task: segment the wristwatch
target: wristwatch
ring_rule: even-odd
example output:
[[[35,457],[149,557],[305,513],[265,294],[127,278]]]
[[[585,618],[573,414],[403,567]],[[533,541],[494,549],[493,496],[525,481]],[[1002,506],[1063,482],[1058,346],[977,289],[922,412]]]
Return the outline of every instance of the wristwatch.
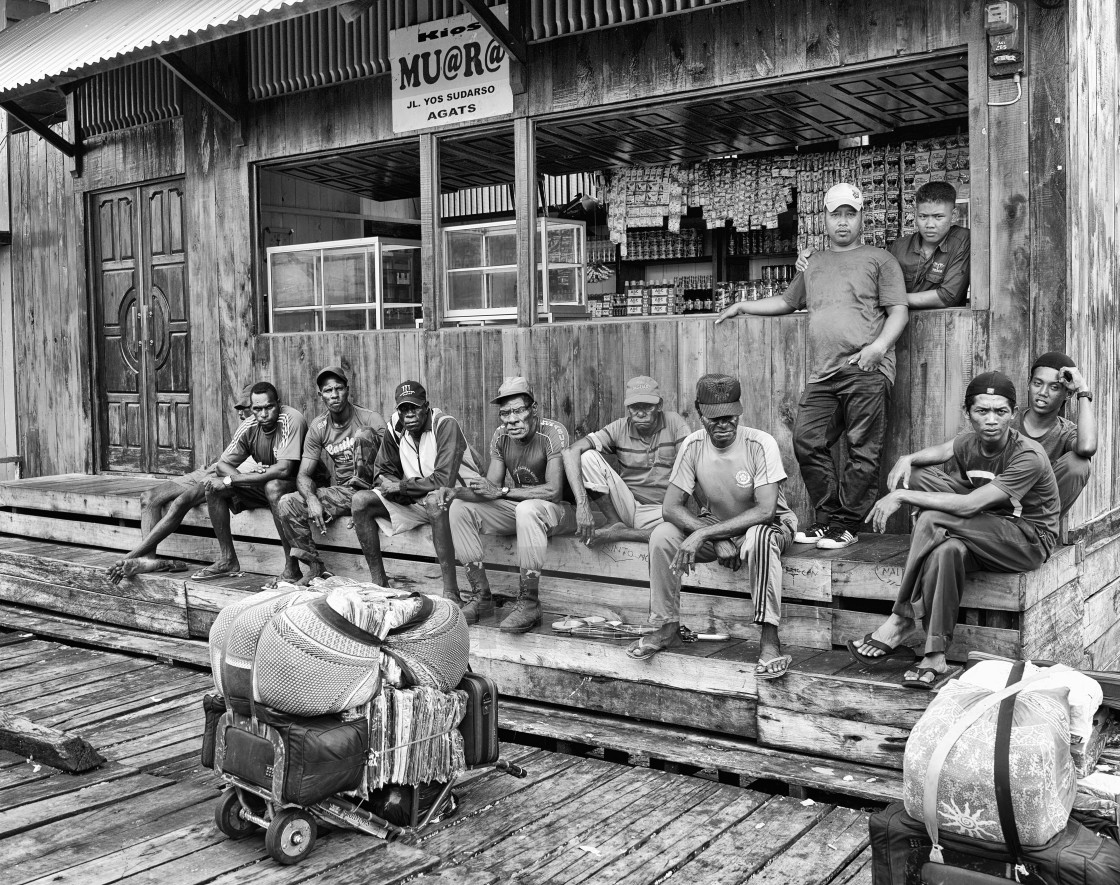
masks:
[[[1091,391],[1085,390],[1080,390],[1076,395],[1077,399],[1087,398],[1091,403],[1093,400],[1093,395]]]
[[[500,497],[504,498],[507,497],[511,488],[503,486],[500,490]]]
[[[227,475],[224,479],[224,486],[231,487],[233,483],[233,475]]]

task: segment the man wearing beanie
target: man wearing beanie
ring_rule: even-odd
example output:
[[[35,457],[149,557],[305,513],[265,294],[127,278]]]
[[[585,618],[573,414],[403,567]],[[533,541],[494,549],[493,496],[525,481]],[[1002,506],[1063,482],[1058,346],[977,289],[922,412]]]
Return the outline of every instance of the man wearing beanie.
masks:
[[[1064,353],[1048,352],[1039,357],[1031,367],[1027,406],[1017,411],[1012,427],[1039,444],[1048,456],[1058,484],[1062,515],[1066,513],[1087,484],[1091,469],[1091,459],[1097,448],[1097,431],[1092,392],[1072,359]],[[1071,421],[1061,415],[1062,408],[1072,396],[1076,401],[1076,421]]]
[[[822,549],[841,549],[856,542],[858,528],[874,502],[878,488],[881,456],[886,434],[888,402],[895,375],[895,343],[908,322],[908,303],[903,273],[898,261],[886,250],[862,244],[863,195],[853,184],[841,183],[831,187],[824,197],[824,224],[831,248],[813,255],[804,271],[796,275],[783,295],[733,304],[716,319],[717,324],[737,315],[780,315],[803,309],[808,311],[809,378],[799,402],[793,436],[796,457],[815,514],[811,526],[795,534],[794,543],[811,543]],[[832,451],[843,433],[848,443],[848,460],[842,473],[837,470]]]
[[[890,516],[904,504],[919,508],[900,588],[891,616],[873,633],[847,643],[850,654],[861,664],[874,665],[895,656],[914,657],[906,641],[919,618],[926,632],[924,655],[919,664],[904,675],[906,687],[928,690],[947,669],[946,651],[952,643],[966,573],[981,570],[1010,573],[1034,570],[1046,561],[1056,544],[1060,506],[1057,483],[1044,449],[1011,426],[1015,415],[1016,395],[1012,382],[1000,372],[987,372],[973,378],[966,389],[965,409],[972,429],[944,443],[900,458],[887,478],[890,492],[873,506],[869,519],[876,531],[883,532]],[[949,462],[948,472],[934,466]]]

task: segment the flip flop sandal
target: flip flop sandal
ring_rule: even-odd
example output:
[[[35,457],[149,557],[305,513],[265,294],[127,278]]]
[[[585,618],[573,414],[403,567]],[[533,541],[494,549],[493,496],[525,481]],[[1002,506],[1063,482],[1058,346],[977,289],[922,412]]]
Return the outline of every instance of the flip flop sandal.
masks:
[[[930,667],[919,667],[916,671],[917,675],[916,678],[904,678],[903,683],[904,687],[916,690],[926,691],[930,691],[939,678],[945,675],[947,671],[939,671]],[[927,674],[932,674],[932,677],[928,682],[921,678]]]
[[[563,619],[553,622],[551,628],[554,632],[563,633],[570,633],[577,628],[601,625],[607,623],[606,618],[598,616],[589,616],[585,617],[573,616],[565,616]]]
[[[777,679],[786,675],[792,662],[792,655],[782,655],[777,657],[769,659],[765,661],[761,660],[758,661],[755,672],[756,679],[767,680],[772,680]],[[779,670],[773,671],[765,669],[771,665],[782,661],[782,665]]]
[[[653,657],[660,652],[667,650],[667,647],[659,645],[646,643],[645,638],[641,638],[626,649],[626,653],[630,658],[638,660],[647,660]]]
[[[860,652],[854,640],[847,641],[846,646],[849,653],[856,662],[868,666],[875,666],[895,657],[900,657],[910,660],[916,659],[916,655],[912,649],[902,644],[893,647],[873,637],[873,633],[865,634],[863,643],[883,651],[884,655],[870,656]]]
[[[233,571],[221,569],[216,570],[213,565],[202,568],[191,575],[191,580],[200,581],[216,580],[222,578],[231,578],[243,576],[245,573],[242,571]]]

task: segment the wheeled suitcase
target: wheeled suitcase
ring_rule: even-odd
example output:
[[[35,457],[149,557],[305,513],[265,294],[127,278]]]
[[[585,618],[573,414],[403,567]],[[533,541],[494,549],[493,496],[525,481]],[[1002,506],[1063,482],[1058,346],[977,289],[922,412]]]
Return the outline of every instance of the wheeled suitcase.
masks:
[[[466,713],[458,728],[463,735],[466,766],[471,767],[491,764],[497,761],[499,756],[498,729],[498,691],[496,683],[488,677],[474,672],[466,672],[456,689],[467,693]]]

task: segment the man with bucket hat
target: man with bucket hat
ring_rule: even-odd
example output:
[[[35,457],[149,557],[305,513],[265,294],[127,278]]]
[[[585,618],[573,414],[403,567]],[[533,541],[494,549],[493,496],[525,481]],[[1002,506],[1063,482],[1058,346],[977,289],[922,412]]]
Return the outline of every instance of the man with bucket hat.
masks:
[[[755,670],[756,679],[774,679],[785,675],[792,657],[782,654],[778,634],[781,612],[782,553],[790,546],[798,522],[787,504],[785,493],[786,474],[775,439],[766,432],[738,424],[742,410],[739,380],[727,375],[709,374],[698,379],[695,405],[704,428],[685,438],[670,476],[663,507],[665,521],[654,529],[649,544],[651,603],[649,622],[658,629],[629,646],[628,655],[643,661],[664,650],[680,646],[680,593],[683,574],[696,562],[715,562],[742,574],[754,604],[754,619],[761,629],[760,657]],[[699,516],[693,514],[687,505],[690,495],[704,504]]]
[[[648,542],[651,532],[662,520],[662,506],[671,471],[681,444],[691,431],[684,419],[676,412],[664,411],[659,383],[649,376],[637,376],[626,383],[624,402],[627,415],[573,443],[563,454],[566,476],[575,498],[578,532],[582,540],[589,545],[601,542],[630,540]],[[589,498],[593,498],[606,516],[607,524],[596,531]],[[617,472],[608,464],[604,455],[614,455],[618,464]]]
[[[574,532],[576,526],[573,506],[563,500],[564,480],[562,453],[569,441],[567,429],[557,421],[539,417],[535,397],[525,377],[507,377],[492,402],[497,406],[501,424],[495,431],[490,444],[490,461],[486,477],[469,480],[466,487],[445,488],[438,494],[447,508],[456,555],[466,569],[471,591],[463,612],[471,624],[494,613],[490,586],[483,564],[482,534],[516,534],[520,570],[518,599],[512,611],[500,624],[502,632],[527,633],[541,622],[542,612],[539,600],[539,583],[546,556],[548,536]]]
[[[404,380],[394,391],[396,410],[391,417],[374,465],[376,484],[373,489],[355,492],[351,505],[353,522],[373,583],[388,587],[378,532],[391,536],[424,525],[431,525],[433,545],[441,568],[444,595],[459,604],[454,553],[446,509],[433,493],[442,488],[458,485],[479,476],[473,455],[457,420],[429,403],[426,389],[418,381]]]

